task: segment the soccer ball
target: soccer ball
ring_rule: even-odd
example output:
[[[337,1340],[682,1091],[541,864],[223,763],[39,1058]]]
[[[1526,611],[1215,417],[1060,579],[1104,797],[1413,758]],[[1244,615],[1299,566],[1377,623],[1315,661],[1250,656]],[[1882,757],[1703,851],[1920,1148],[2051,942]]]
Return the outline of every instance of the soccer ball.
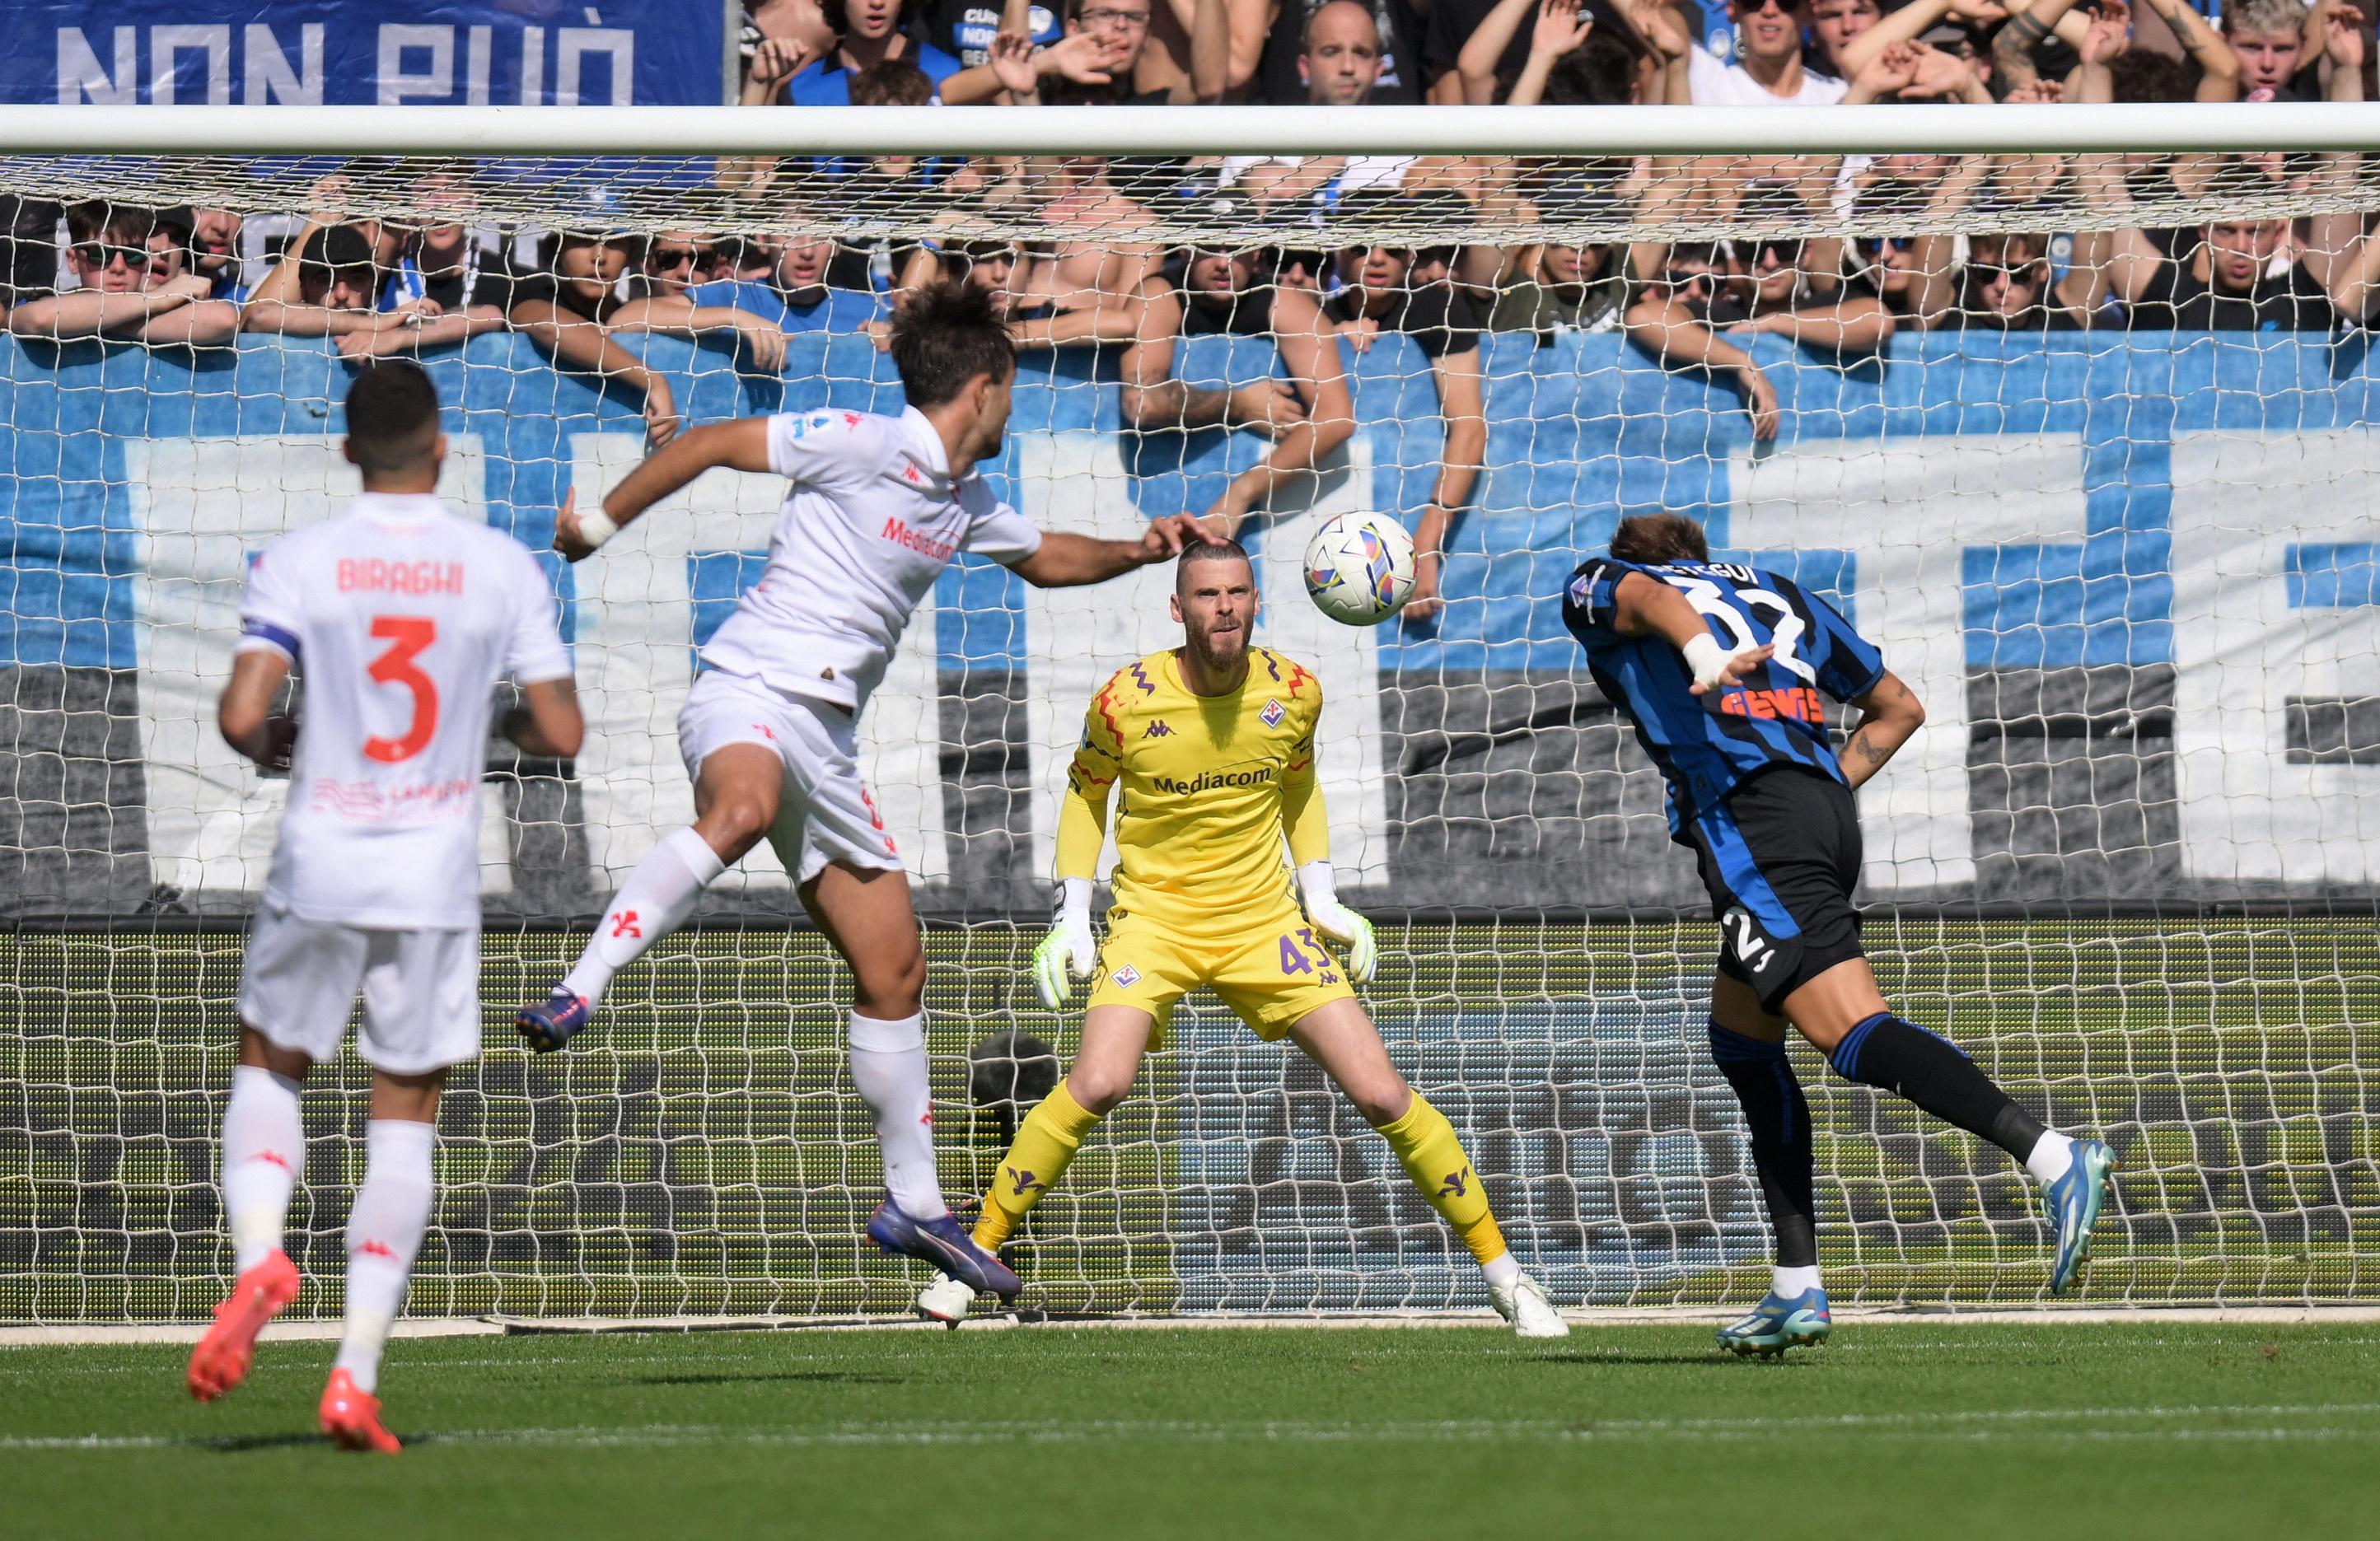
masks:
[[[1398,613],[1411,596],[1415,583],[1415,552],[1411,537],[1400,524],[1373,513],[1334,515],[1317,530],[1304,552],[1307,592],[1318,608],[1332,619],[1350,625],[1373,625]]]

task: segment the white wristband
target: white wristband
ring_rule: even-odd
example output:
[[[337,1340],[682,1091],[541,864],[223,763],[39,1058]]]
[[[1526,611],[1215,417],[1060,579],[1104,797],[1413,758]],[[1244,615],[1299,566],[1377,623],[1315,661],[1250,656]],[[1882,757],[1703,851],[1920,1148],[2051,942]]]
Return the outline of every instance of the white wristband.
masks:
[[[1310,907],[1318,904],[1327,905],[1336,902],[1335,886],[1335,870],[1328,858],[1308,863],[1295,871],[1304,904]]]
[[[621,526],[599,506],[577,514],[580,539],[591,548],[599,548],[619,532]]]
[[[1689,639],[1681,650],[1694,682],[1707,689],[1715,687],[1723,681],[1726,667],[1734,655],[1706,632]]]

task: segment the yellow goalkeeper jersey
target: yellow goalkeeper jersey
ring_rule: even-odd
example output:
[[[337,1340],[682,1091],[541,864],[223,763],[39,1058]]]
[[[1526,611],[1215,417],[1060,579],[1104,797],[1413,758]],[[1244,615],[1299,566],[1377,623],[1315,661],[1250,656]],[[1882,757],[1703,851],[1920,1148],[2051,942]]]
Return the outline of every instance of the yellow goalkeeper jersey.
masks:
[[[1112,812],[1120,865],[1112,880],[1116,910],[1203,937],[1232,934],[1295,908],[1290,867],[1328,857],[1328,825],[1315,770],[1315,736],[1323,703],[1319,681],[1310,670],[1270,649],[1252,648],[1246,679],[1232,694],[1202,698],[1185,687],[1173,649],[1156,652],[1116,673],[1093,698],[1071,769],[1058,831],[1056,873],[1060,878],[1094,877],[1113,793],[1119,795]]]

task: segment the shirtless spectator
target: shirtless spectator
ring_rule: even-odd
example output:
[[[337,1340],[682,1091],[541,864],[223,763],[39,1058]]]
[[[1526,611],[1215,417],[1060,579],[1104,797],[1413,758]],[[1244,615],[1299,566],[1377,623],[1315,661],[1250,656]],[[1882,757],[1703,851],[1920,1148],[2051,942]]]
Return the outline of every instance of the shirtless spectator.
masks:
[[[1439,473],[1430,498],[1413,524],[1416,581],[1405,613],[1415,621],[1428,619],[1442,607],[1442,561],[1452,516],[1468,503],[1484,458],[1487,438],[1481,322],[1468,296],[1451,281],[1455,249],[1451,245],[1414,251],[1374,246],[1343,249],[1338,259],[1342,288],[1324,305],[1324,315],[1358,353],[1366,352],[1379,335],[1398,333],[1410,338],[1428,362],[1446,430]],[[1374,206],[1381,215],[1398,212],[1388,206]]]
[[[97,337],[159,346],[205,346],[225,342],[239,331],[240,312],[231,302],[212,299],[210,281],[184,270],[185,252],[175,232],[160,225],[153,212],[134,207],[91,202],[68,208],[67,266],[79,285],[61,293],[26,300],[8,312],[7,328],[15,335],[55,342]]]
[[[1317,297],[1308,291],[1274,285],[1268,252],[1204,250],[1190,253],[1181,268],[1146,282],[1138,330],[1122,362],[1121,411],[1126,430],[1143,434],[1212,427],[1250,430],[1272,441],[1273,448],[1261,463],[1238,475],[1206,513],[1227,534],[1281,488],[1302,478],[1353,436],[1355,421],[1340,348]],[[1193,387],[1172,377],[1179,338],[1205,334],[1265,336],[1274,343],[1283,373],[1232,388]]]
[[[1137,335],[1140,299],[1132,294],[1062,290],[1058,261],[1012,241],[963,241],[919,248],[910,258],[899,286],[906,292],[945,278],[958,278],[990,294],[1019,351],[1073,346],[1129,343]],[[890,347],[890,322],[877,322],[868,327],[881,347]]]

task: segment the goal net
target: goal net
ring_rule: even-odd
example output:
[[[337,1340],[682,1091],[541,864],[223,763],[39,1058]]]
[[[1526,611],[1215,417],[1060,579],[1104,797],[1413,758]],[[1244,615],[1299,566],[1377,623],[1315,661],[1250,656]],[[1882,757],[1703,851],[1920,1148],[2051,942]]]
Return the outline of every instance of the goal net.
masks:
[[[1341,883],[1381,925],[1383,969],[1366,997],[1400,1067],[1458,1126],[1517,1253],[1563,1303],[1709,1306],[1764,1287],[1769,1241],[1738,1110],[1704,1043],[1715,935],[1690,856],[1667,840],[1659,781],[1560,625],[1565,578],[1627,513],[1667,507],[1705,520],[1716,547],[1829,595],[1925,701],[1926,726],[1862,795],[1867,946],[1897,1010],[1955,1040],[2032,1109],[2116,1143],[2125,1162],[2083,1297],[2095,1305],[2368,1301],[2380,1274],[2380,415],[2364,327],[2375,121],[2276,106],[2170,117],[2042,106],[1716,115],[1664,109],[1289,115],[1014,109],[525,114],[48,110],[0,115],[8,318],[0,378],[0,1322],[197,1319],[218,1298],[229,1260],[212,1180],[244,923],[261,884],[282,797],[213,732],[249,555],[349,495],[339,403],[360,358],[420,356],[447,403],[452,503],[544,551],[563,497],[596,498],[673,429],[759,412],[900,409],[899,382],[868,326],[929,273],[999,289],[1024,346],[1010,442],[986,476],[1043,528],[1127,535],[1155,514],[1204,512],[1301,435],[1320,453],[1245,523],[1268,603],[1258,639],[1313,666],[1329,696],[1319,758]],[[561,972],[613,884],[692,807],[673,731],[698,648],[759,573],[782,482],[715,472],[554,579],[590,727],[573,764],[490,747],[484,827],[486,1056],[457,1070],[442,1116],[439,1209],[410,1295],[415,1313],[621,1317],[898,1315],[922,1280],[859,1244],[881,1175],[840,1040],[848,987],[764,845],[613,990],[594,1030],[548,1059],[519,1052],[508,1019]],[[1077,1016],[1041,1009],[1023,965],[1046,916],[1057,795],[1088,695],[1117,667],[1173,642],[1164,570],[1056,592],[962,556],[917,614],[861,729],[866,770],[925,916],[941,1176],[953,1196],[980,1189],[1016,1117],[1072,1050]],[[1476,1309],[1477,1273],[1320,1074],[1200,996],[1021,1236],[1027,1304],[1061,1313]],[[2048,1250],[2031,1188],[2001,1153],[1839,1076],[1797,1045],[1816,1130],[1822,1259],[1838,1303],[2007,1305],[2045,1300]],[[1305,602],[1300,553],[1318,520],[1369,508],[1428,530],[1446,507],[1441,613],[1352,630]],[[291,1252],[318,1282],[296,1309],[334,1314],[367,1072],[350,1054],[318,1073]]]

